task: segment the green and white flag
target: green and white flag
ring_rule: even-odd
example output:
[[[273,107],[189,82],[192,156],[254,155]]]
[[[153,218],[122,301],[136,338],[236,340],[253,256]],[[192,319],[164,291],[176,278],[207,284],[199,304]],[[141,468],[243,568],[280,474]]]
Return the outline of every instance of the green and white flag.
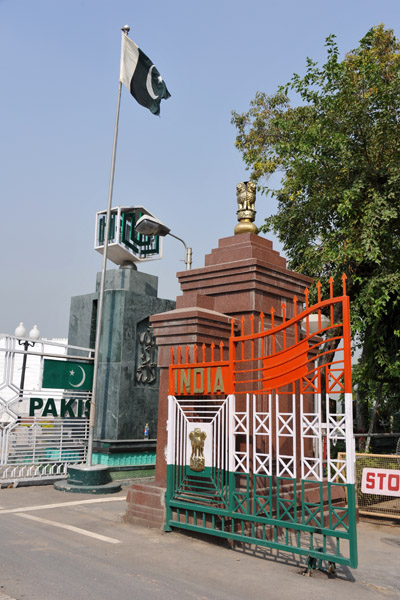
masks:
[[[162,99],[168,99],[170,94],[160,74],[152,62],[127,35],[123,34],[122,39],[120,77],[120,81],[124,84],[139,104],[149,109],[154,115],[160,115],[160,104]]]
[[[66,389],[80,391],[87,391],[92,390],[93,376],[93,364],[75,361],[67,361],[44,359],[43,377],[42,384],[42,388],[61,389]]]

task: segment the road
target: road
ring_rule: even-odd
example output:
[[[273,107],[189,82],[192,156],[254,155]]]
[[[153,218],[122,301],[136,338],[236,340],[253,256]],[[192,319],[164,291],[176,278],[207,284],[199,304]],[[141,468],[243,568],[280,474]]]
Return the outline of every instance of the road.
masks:
[[[400,598],[400,525],[361,523],[358,529],[359,543],[359,568],[352,571],[339,565],[336,579],[330,579],[323,572],[316,572],[311,578],[300,575],[305,566],[290,554],[262,549],[232,549],[175,532],[166,534],[129,525],[122,521],[125,506],[126,488],[117,494],[98,497],[84,494],[70,494],[56,491],[51,485],[0,490],[0,565],[0,600],[9,597],[18,600],[114,600],[181,600],[230,600],[319,599],[355,599]]]

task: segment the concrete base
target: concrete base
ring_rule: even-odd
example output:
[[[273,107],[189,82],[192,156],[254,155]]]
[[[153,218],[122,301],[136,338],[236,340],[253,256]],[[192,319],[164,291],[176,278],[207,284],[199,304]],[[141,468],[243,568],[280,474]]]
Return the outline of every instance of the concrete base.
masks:
[[[133,483],[128,490],[127,499],[127,509],[123,519],[125,522],[149,528],[161,530],[164,528],[166,518],[165,495],[166,487],[156,485],[154,481],[143,483]]]
[[[111,471],[121,467],[134,469],[139,468],[143,468],[154,469],[156,461],[156,439],[146,440],[141,439],[127,440],[110,440],[94,440],[92,463],[109,467]]]
[[[103,465],[95,465],[93,466],[72,466],[68,467],[68,476],[67,480],[59,481],[54,484],[54,488],[59,491],[78,493],[101,494],[108,494],[117,492],[121,490],[121,484],[113,482],[108,467]]]

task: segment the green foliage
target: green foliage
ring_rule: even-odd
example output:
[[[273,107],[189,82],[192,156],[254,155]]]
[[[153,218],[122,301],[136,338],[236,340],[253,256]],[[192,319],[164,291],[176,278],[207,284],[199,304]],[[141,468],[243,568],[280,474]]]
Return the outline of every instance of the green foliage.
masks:
[[[400,381],[400,43],[391,31],[380,25],[369,30],[356,49],[350,52],[341,61],[334,35],[326,39],[327,59],[322,67],[308,58],[304,77],[296,74],[271,97],[259,92],[251,102],[249,111],[243,114],[232,112],[232,121],[237,129],[236,145],[260,190],[278,200],[278,212],[267,219],[260,229],[265,232],[274,231],[283,243],[290,268],[317,278],[327,287],[328,278],[333,275],[337,293],[340,289],[342,272],[347,276],[347,289],[351,299],[353,337],[362,348],[361,363],[356,373],[356,381],[363,386],[364,396],[399,406]],[[279,189],[268,188],[268,177],[273,173],[280,173],[282,178]],[[289,94],[294,94],[296,105],[291,104]]]

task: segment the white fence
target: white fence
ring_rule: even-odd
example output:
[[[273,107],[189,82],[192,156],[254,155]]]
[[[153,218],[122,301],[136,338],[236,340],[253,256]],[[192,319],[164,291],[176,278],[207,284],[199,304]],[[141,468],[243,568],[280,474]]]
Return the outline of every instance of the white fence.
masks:
[[[85,462],[88,434],[88,420],[86,415],[92,392],[60,389],[42,389],[42,380],[44,360],[81,360],[87,362],[93,362],[93,350],[45,340],[40,340],[32,346],[23,345],[27,340],[19,340],[13,336],[0,334],[0,484],[17,484],[24,481],[61,478],[66,476],[68,464],[79,464]],[[62,407],[67,404],[69,408],[64,417]]]

